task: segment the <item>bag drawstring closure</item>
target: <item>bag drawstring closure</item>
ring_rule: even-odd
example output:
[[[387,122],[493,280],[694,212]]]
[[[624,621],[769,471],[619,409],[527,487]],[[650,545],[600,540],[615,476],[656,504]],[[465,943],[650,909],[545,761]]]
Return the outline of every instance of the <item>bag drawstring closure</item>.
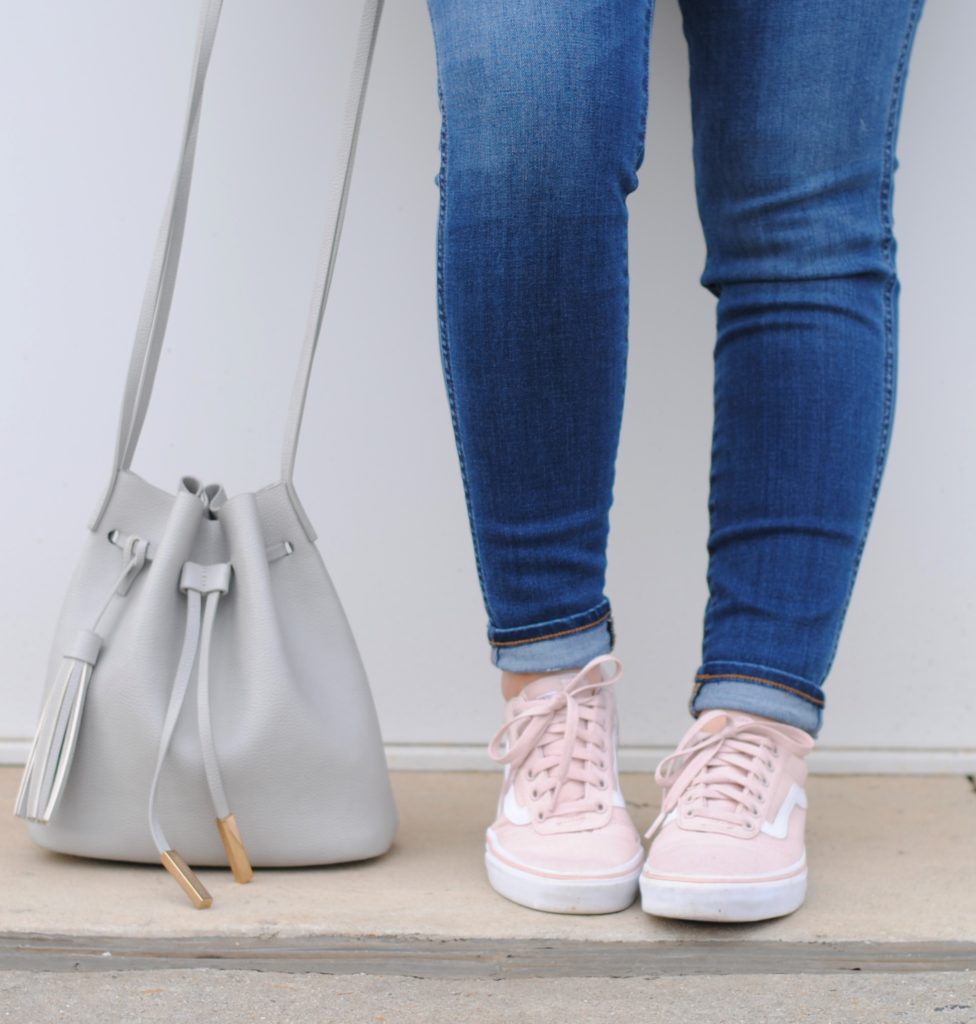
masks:
[[[234,879],[242,883],[252,880],[253,870],[234,815],[230,810],[218,762],[213,733],[210,702],[211,638],[220,597],[229,591],[233,570],[230,561],[207,564],[185,561],[178,586],[188,601],[183,642],[164,720],[148,802],[149,829],[164,868],[175,877],[196,908],[210,907],[213,898],[182,856],[171,847],[161,827],[156,806],[160,777],[198,656],[197,689],[197,722],[204,769],[219,832]],[[48,823],[62,796],[76,746],[88,686],[105,638],[96,631],[114,599],[127,594],[136,578],[156,554],[155,546],[143,538],[112,529],[107,538],[123,549],[123,566],[91,629],[80,629],[64,654],[55,680],[47,696],[23,774],[14,810],[15,815],[40,823]],[[294,546],[285,539],[265,547],[269,563],[292,553]],[[213,486],[203,491],[202,499],[208,504]]]
[[[218,761],[212,726],[210,696],[211,639],[220,597],[229,592],[233,569],[231,561],[205,564],[187,560],[182,567],[179,589],[187,597],[187,612],[183,643],[170,693],[170,698],[159,743],[156,766],[150,788],[148,810],[150,831],[162,864],[181,886],[195,907],[201,910],[212,905],[212,896],[186,861],[170,844],[162,829],[156,807],[159,780],[191,678],[193,667],[197,661],[197,724],[204,769],[219,834],[234,878],[242,884],[253,878],[253,870],[235,817],[230,809]],[[266,557],[270,563],[293,552],[293,544],[286,540],[265,547]],[[208,507],[214,508],[214,498],[223,491],[217,485],[211,485],[202,491]]]
[[[229,808],[221,776],[214,743],[210,715],[209,684],[210,641],[220,596],[229,592],[232,564],[225,562],[205,565],[188,560],[183,566],[179,589],[187,596],[187,613],[183,644],[171,690],[149,796],[149,826],[163,866],[174,876],[197,908],[209,907],[213,899],[198,877],[165,837],[158,818],[156,803],[160,775],[184,701],[195,660],[199,652],[198,687],[198,728],[206,776],[220,835],[235,879],[242,883],[251,880],[253,872],[234,817]]]

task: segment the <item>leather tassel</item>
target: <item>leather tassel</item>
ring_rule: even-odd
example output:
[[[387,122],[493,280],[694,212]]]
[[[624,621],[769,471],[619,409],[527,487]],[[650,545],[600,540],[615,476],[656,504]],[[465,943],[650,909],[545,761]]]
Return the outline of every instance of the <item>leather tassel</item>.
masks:
[[[63,656],[54,682],[46,698],[21,780],[14,811],[16,816],[43,823],[48,822],[62,794],[77,743],[84,704],[93,669],[101,644],[101,636],[89,630],[80,630],[69,654]]]
[[[14,815],[42,823],[49,821],[63,792],[79,734],[83,709],[90,680],[104,639],[96,631],[102,618],[116,597],[125,595],[147,563],[149,542],[133,534],[124,541],[125,563],[95,620],[93,629],[79,629],[72,642],[64,652],[53,683],[46,696],[22,776],[14,808]]]

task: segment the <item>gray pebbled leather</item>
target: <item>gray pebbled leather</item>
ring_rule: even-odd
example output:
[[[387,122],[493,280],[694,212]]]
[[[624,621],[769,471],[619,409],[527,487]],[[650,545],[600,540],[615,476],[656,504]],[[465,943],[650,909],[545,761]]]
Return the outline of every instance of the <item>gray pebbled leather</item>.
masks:
[[[211,520],[199,498],[184,490],[174,496],[124,470],[106,509],[104,530],[89,532],[63,604],[49,664],[49,679],[78,628],[93,620],[122,564],[122,552],[106,536],[111,528],[148,538],[157,549],[103,628],[106,636],[88,692],[77,749],[61,800],[49,824],[26,823],[33,841],[50,849],[82,855],[159,863],[148,825],[147,802],[160,734],[183,637],[187,598],[177,589],[184,561],[232,563],[231,589],[221,599],[212,635],[211,701],[214,738],[229,802],[254,866],[320,864],[375,856],[389,849],[398,822],[375,710],[355,640],[317,547],[307,539],[282,484],[229,498]],[[215,824],[196,721],[195,674],[159,782],[158,811],[170,843],[193,865],[224,865],[227,861]],[[280,540],[292,541],[294,552],[269,563],[265,547]]]

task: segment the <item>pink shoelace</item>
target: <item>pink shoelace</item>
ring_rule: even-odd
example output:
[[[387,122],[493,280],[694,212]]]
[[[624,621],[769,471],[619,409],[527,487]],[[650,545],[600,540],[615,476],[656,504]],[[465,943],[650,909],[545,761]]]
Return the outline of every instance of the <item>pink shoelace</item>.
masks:
[[[746,720],[730,721],[716,732],[692,734],[681,743],[676,751],[662,759],[655,771],[655,781],[667,790],[661,811],[644,836],[649,839],[684,797],[684,814],[739,825],[758,818],[759,806],[770,781],[766,772],[774,771],[775,765],[770,757],[778,757],[783,736],[775,724]]]
[[[609,678],[594,682],[584,675],[595,664],[596,658],[567,681],[562,677],[552,677],[553,690],[534,698],[528,698],[515,716],[500,727],[488,744],[488,754],[495,762],[511,766],[502,796],[512,786],[519,770],[525,765],[528,780],[534,783],[533,796],[540,799],[547,791],[552,794],[547,804],[536,812],[537,819],[605,810],[605,800],[596,796],[583,798],[586,782],[603,791],[609,788],[606,771],[609,767],[610,724],[607,720],[607,707],[599,698],[599,691],[616,683],[622,674],[619,669]],[[506,738],[510,743],[505,752],[500,746]]]

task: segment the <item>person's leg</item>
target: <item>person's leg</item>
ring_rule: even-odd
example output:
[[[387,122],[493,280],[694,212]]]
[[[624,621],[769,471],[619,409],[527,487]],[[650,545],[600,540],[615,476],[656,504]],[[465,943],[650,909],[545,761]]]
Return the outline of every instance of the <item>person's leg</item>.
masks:
[[[535,673],[577,667],[613,649],[611,606],[604,592],[609,514],[624,395],[628,327],[627,195],[637,187],[646,116],[651,0],[608,0],[582,5],[575,0],[428,0],[436,47],[441,124],[440,209],[437,246],[440,348],[494,665],[510,673]]]
[[[487,623],[492,662],[504,672],[505,719],[488,750],[506,768],[496,818],[486,832],[485,863],[491,885],[508,898],[539,910],[586,913],[617,911],[633,902],[644,852],[619,788],[616,760],[615,674],[610,603],[604,593],[609,516],[624,395],[629,304],[627,195],[636,189],[643,156],[652,0],[427,0],[435,37],[441,117],[440,212],[437,241],[440,350]]]
[[[666,792],[640,883],[644,910],[663,916],[721,921],[755,920],[791,913],[806,897],[805,760],[823,721],[823,684],[834,655],[885,466],[894,412],[898,289],[892,221],[895,145],[908,64],[922,0],[722,0],[680,0],[689,49],[697,197],[708,250],[701,281],[717,298],[708,582],[703,651],[689,707],[696,720],[654,774]]]
[[[766,0],[681,0],[689,52],[697,197],[708,253],[701,281],[717,298],[708,581],[702,661],[697,670],[690,705],[693,714],[712,708],[740,709],[769,716],[819,734],[824,706],[823,684],[834,657],[886,462],[895,404],[898,282],[892,222],[895,146],[909,57],[922,0]]]

